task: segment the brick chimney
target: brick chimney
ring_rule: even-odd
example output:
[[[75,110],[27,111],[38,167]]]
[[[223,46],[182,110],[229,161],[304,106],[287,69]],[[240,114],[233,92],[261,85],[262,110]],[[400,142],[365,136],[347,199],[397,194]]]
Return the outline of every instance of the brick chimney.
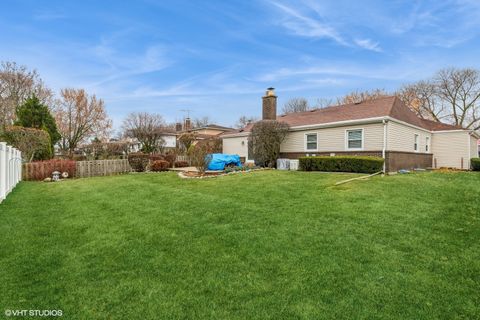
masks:
[[[175,125],[175,131],[178,132],[182,131],[182,124],[179,122],[178,121]]]
[[[184,125],[184,130],[187,131],[191,130],[191,120],[188,116],[185,120]]]
[[[268,88],[264,97],[262,97],[263,102],[262,105],[262,120],[276,120],[277,102],[277,96],[275,95],[274,88]]]

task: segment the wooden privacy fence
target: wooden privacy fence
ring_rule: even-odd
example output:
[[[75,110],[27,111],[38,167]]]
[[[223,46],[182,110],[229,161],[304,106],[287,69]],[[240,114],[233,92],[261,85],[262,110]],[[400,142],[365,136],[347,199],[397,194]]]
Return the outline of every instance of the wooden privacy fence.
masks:
[[[0,142],[0,201],[1,203],[12,190],[21,179],[22,175],[22,165],[21,152],[13,147],[9,146],[4,142]]]
[[[131,168],[127,159],[109,160],[81,161],[65,160],[54,159],[56,160],[41,161],[29,163],[25,163],[23,169],[23,176],[24,180],[42,180],[49,177],[51,178],[54,171],[64,172],[68,172],[70,178],[76,177],[79,178],[99,176],[105,176],[131,172]]]
[[[116,160],[106,160],[84,161],[76,161],[76,177],[81,178],[85,177],[102,176],[106,176],[110,175],[130,172],[132,171],[127,159],[120,159]]]

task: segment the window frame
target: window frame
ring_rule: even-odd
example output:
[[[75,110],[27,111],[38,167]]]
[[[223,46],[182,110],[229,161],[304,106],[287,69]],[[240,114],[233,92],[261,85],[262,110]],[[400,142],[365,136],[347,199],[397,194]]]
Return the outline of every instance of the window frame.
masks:
[[[425,138],[425,151],[426,153],[430,153],[430,138],[431,137],[427,136]]]
[[[304,148],[305,152],[313,152],[318,151],[318,144],[319,146],[318,139],[318,132],[308,132],[304,134]],[[307,136],[309,136],[310,135],[315,135],[316,137],[316,148],[314,149],[308,149],[308,140]]]
[[[419,152],[420,148],[418,147],[420,147],[419,142],[420,139],[418,138],[420,137],[419,134],[414,134],[414,152]]]
[[[346,129],[345,132],[345,150],[352,151],[360,151],[364,150],[365,144],[364,128],[352,128],[350,129]],[[349,145],[349,137],[348,133],[352,131],[361,131],[361,147],[359,148],[350,148]],[[359,141],[357,140],[351,140],[354,141]]]

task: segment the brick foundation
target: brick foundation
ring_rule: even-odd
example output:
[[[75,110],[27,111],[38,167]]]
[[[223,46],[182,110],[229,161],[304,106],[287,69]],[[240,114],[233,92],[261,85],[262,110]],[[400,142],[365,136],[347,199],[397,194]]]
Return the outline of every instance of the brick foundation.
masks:
[[[422,168],[424,169],[432,167],[432,163],[433,155],[431,154],[408,152],[387,151],[386,154],[386,168],[387,172],[393,172],[397,171],[401,169],[405,169],[410,170],[416,168]]]
[[[349,156],[371,156],[382,157],[382,151],[343,151],[339,152],[310,152],[308,153],[309,155],[314,154],[317,156],[329,156],[333,153],[338,156],[344,155]],[[296,159],[307,156],[307,152],[283,152],[285,153],[280,153],[280,158]]]
[[[395,172],[401,169],[407,169],[422,168],[424,169],[432,167],[432,163],[433,155],[431,154],[409,152],[387,151],[385,156],[386,170],[388,172]],[[382,157],[382,151],[343,151],[341,152],[312,152],[307,154],[314,154],[317,156],[329,156],[333,153],[338,156],[342,155],[355,156],[369,156]],[[280,158],[297,159],[306,156],[307,152],[284,152],[280,154]]]

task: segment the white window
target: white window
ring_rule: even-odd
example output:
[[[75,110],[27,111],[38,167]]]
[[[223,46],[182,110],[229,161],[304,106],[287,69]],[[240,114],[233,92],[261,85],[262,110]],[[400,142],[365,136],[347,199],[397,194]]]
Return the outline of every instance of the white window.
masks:
[[[318,147],[317,134],[318,133],[309,133],[305,135],[305,149],[308,151],[316,151]]]
[[[354,129],[352,130],[348,130],[346,131],[347,141],[347,149],[352,150],[358,150],[363,149],[363,129]]]
[[[419,145],[418,143],[419,139],[419,135],[417,134],[415,134],[414,137],[414,151],[418,152],[419,150]]]
[[[430,138],[428,137],[426,137],[425,151],[428,153],[429,152],[430,142]]]

